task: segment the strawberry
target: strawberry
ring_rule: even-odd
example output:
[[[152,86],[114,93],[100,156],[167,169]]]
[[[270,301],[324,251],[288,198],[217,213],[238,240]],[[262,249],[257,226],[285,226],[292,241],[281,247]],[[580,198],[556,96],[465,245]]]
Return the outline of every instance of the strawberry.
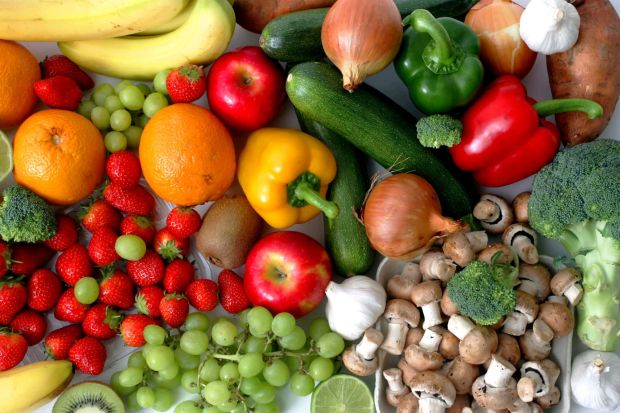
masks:
[[[171,231],[167,228],[163,228],[157,232],[154,238],[153,244],[155,251],[167,261],[171,261],[177,258],[182,258],[188,254],[189,250],[189,240],[186,238],[179,238],[173,235]]]
[[[123,309],[128,309],[132,307],[134,299],[133,290],[134,283],[129,276],[121,270],[114,269],[109,273],[104,275],[99,288],[99,301],[105,304]]]
[[[144,216],[132,215],[126,215],[121,222],[120,228],[121,234],[131,234],[136,235],[143,239],[147,245],[151,244],[156,232],[155,223],[149,218]]]
[[[140,259],[136,261],[127,261],[126,266],[128,274],[136,285],[142,287],[156,284],[161,281],[164,275],[164,263],[161,257],[156,253],[153,250],[147,249],[145,255]]]
[[[65,76],[56,76],[34,82],[34,91],[38,98],[46,105],[51,108],[76,111],[82,98],[82,92],[77,83],[69,77]]]
[[[60,279],[51,271],[47,269],[39,269],[30,276],[27,282],[27,303],[30,308],[37,311],[43,312],[51,310],[57,303],[62,293],[62,284]]]
[[[110,181],[123,188],[130,188],[138,184],[142,174],[139,158],[131,152],[126,150],[122,150],[110,154],[106,162],[106,171]]]
[[[198,231],[202,223],[200,215],[193,208],[185,207],[175,207],[168,214],[166,222],[167,227],[173,235],[179,238],[187,238],[189,237]]]
[[[131,188],[125,188],[113,182],[107,185],[103,193],[105,199],[110,205],[123,212],[128,214],[150,216],[152,213],[155,206],[155,201],[152,195],[141,185],[137,185]]]
[[[55,267],[58,275],[64,282],[70,286],[74,286],[77,281],[81,278],[93,275],[93,266],[89,257],[89,253],[86,248],[81,244],[74,244],[58,256]]]
[[[0,284],[0,325],[9,325],[15,316],[25,305],[27,301],[27,293],[25,287],[21,284],[15,281],[2,281]]]
[[[0,277],[4,276],[8,270],[11,264],[11,251],[9,246],[5,241],[0,240]]]
[[[159,307],[162,319],[172,328],[178,328],[184,323],[189,311],[189,304],[187,298],[181,295],[175,294],[168,294],[164,296],[160,302]]]
[[[118,326],[120,319],[120,315],[112,308],[103,303],[99,303],[89,308],[82,323],[82,330],[87,335],[102,340],[109,339],[116,336],[116,329]]]
[[[49,333],[44,339],[46,353],[52,358],[58,360],[68,360],[70,347],[79,339],[84,336],[80,325],[76,324],[71,324],[55,330]]]
[[[218,281],[220,302],[223,308],[228,312],[232,314],[237,314],[250,306],[250,302],[247,297],[244,290],[244,284],[242,278],[237,275],[233,270],[224,270],[219,274]]]
[[[41,313],[28,309],[26,309],[15,316],[10,325],[11,329],[15,332],[24,336],[29,346],[35,345],[41,341],[45,335],[47,327],[47,320]]]
[[[143,333],[146,326],[151,325],[160,325],[157,321],[143,314],[131,314],[125,317],[120,326],[120,333],[125,344],[132,347],[140,347],[146,344]]]
[[[119,211],[103,200],[99,199],[87,206],[82,208],[81,217],[81,223],[86,229],[92,233],[97,229],[103,226],[107,226],[118,231],[122,217]]]
[[[85,319],[89,306],[84,304],[79,303],[75,297],[73,288],[69,288],[63,292],[56,306],[54,313],[55,318],[61,321],[65,321],[73,323],[80,323]]]
[[[166,78],[166,88],[170,97],[174,103],[187,103],[195,101],[205,94],[206,88],[206,76],[201,66],[193,65],[185,65],[171,71]]]
[[[12,368],[18,365],[24,358],[28,348],[28,344],[26,340],[22,335],[13,333],[5,330],[0,330],[0,371],[4,371]]]
[[[119,260],[120,258],[115,249],[115,243],[118,236],[114,230],[107,226],[99,228],[93,232],[92,237],[88,245],[88,254],[91,260],[98,266],[103,267],[110,265]]]
[[[84,373],[92,375],[98,375],[103,372],[104,366],[106,360],[107,354],[105,347],[100,341],[92,337],[85,337],[77,340],[71,347],[69,351],[69,358],[78,370]]]
[[[11,245],[11,264],[10,268],[11,272],[17,275],[29,275],[33,273],[38,269],[44,266],[54,256],[55,251],[43,244],[16,243]]]
[[[159,309],[159,304],[164,296],[164,291],[158,286],[153,285],[141,288],[136,295],[135,300],[135,308],[141,313],[154,318],[157,318],[161,316]]]
[[[211,311],[218,305],[218,287],[216,283],[211,280],[205,279],[198,279],[191,282],[187,288],[185,293],[193,307],[201,311]]]
[[[163,284],[166,291],[170,293],[183,293],[189,285],[194,279],[195,273],[195,269],[191,263],[185,260],[179,259],[175,259],[166,267],[163,280]]]
[[[79,85],[80,89],[85,90],[91,89],[94,85],[93,79],[76,64],[64,55],[52,55],[54,56],[46,57],[41,63],[43,74],[43,78],[49,78],[60,75],[66,76],[71,78]]]
[[[56,251],[63,251],[78,242],[78,234],[76,222],[70,216],[62,214],[56,217],[57,226],[55,235],[47,241],[44,241],[44,244]]]

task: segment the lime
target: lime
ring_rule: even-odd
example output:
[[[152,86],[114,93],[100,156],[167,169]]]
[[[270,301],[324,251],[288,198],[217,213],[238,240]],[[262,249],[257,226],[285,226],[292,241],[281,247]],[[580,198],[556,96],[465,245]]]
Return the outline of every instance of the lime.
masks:
[[[356,377],[348,375],[340,374],[332,377],[318,385],[313,393],[311,403],[311,413],[375,413],[373,398],[367,386],[363,381]]]
[[[11,144],[7,135],[0,130],[0,182],[2,182],[11,172],[13,168],[13,162],[12,149]]]

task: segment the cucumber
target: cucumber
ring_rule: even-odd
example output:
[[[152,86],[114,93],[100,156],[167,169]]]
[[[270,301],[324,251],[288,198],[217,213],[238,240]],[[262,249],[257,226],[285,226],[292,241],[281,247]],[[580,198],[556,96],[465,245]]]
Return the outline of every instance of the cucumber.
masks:
[[[321,28],[325,17],[329,8],[318,8],[286,14],[270,21],[262,31],[259,42],[262,49],[269,57],[286,62],[301,62],[315,60],[324,56],[321,40]],[[436,17],[457,17],[466,14],[478,0],[396,0],[396,4],[403,18],[415,10],[421,8],[429,10]]]
[[[344,138],[329,130],[319,123],[296,111],[301,128],[305,132],[322,140],[331,150],[336,160],[338,167],[337,175],[330,185],[327,195],[327,199],[336,203],[340,211],[335,219],[324,219],[324,229],[326,246],[335,269],[340,274],[346,276],[365,274],[374,263],[375,253],[368,240],[365,229],[354,213],[362,208],[369,185],[368,175],[365,165],[365,157],[352,145]]]
[[[286,91],[291,102],[303,114],[343,137],[382,166],[391,170],[416,173],[428,180],[438,193],[442,207],[448,216],[462,217],[470,213],[474,202],[475,192],[465,184],[465,179],[458,179],[451,171],[452,166],[448,161],[443,161],[433,152],[421,146],[416,137],[416,119],[382,93],[366,84],[361,84],[355,92],[350,93],[342,88],[342,76],[336,68],[326,63],[316,62],[299,63],[290,69],[286,83]]]

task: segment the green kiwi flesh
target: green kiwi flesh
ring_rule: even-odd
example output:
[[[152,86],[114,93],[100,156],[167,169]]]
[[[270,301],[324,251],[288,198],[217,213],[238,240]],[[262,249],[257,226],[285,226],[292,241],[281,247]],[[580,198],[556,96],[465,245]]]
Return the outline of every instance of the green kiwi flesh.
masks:
[[[62,393],[53,406],[52,413],[125,413],[125,408],[123,402],[113,389],[107,385],[99,382],[91,381],[76,384],[70,387]]]

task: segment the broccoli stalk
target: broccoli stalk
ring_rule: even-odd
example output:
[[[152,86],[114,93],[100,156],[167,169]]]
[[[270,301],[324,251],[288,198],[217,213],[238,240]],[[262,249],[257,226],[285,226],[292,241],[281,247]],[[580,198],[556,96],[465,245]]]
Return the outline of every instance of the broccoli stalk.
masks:
[[[434,114],[420,119],[416,124],[417,136],[422,146],[430,148],[438,148],[442,146],[452,147],[460,142],[463,128],[462,123],[457,119],[445,114]]]
[[[56,221],[54,209],[41,198],[31,191],[19,185],[13,185],[5,189],[2,194],[2,202],[0,205],[0,235],[4,241],[21,242],[27,242],[32,243],[47,240],[55,234],[56,230]]]

